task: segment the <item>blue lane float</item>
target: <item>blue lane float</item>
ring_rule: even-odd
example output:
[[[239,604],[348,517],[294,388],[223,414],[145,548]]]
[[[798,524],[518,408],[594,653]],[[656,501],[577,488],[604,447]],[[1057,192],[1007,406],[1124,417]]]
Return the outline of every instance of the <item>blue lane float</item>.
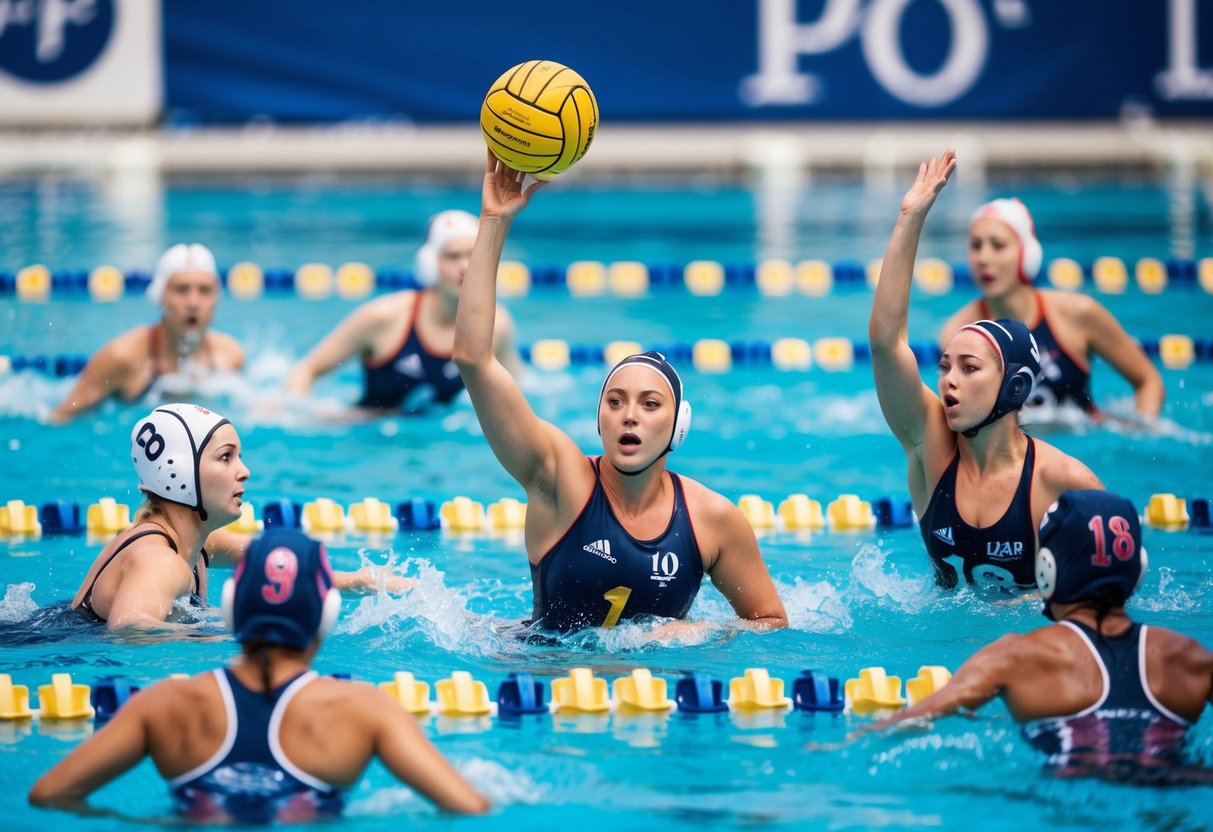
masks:
[[[1201,498],[1191,500],[1189,505],[1190,523],[1190,529],[1199,533],[1206,534],[1213,533],[1213,523],[1210,516],[1210,503],[1208,499]]]
[[[516,716],[534,714],[543,714],[549,712],[549,704],[547,700],[543,683],[534,679],[532,674],[523,672],[511,672],[499,687],[496,699],[499,716]]]
[[[435,530],[441,528],[441,518],[433,502],[415,498],[396,503],[394,515],[398,521],[401,530]]]
[[[693,671],[678,680],[675,689],[675,700],[679,710],[690,713],[710,713],[728,711],[728,706],[723,696],[723,683],[705,672]]]
[[[262,510],[262,520],[267,528],[273,526],[298,529],[302,526],[302,508],[301,504],[282,498],[266,503]]]
[[[903,499],[895,499],[888,497],[879,497],[871,502],[876,521],[877,528],[909,528],[914,526],[916,520],[911,502]]]
[[[133,695],[139,692],[140,688],[132,684],[130,680],[121,676],[107,676],[99,678],[91,687],[91,702],[94,709],[96,721],[101,722],[111,719],[129,700]]]
[[[1207,267],[1208,257],[1199,261],[1183,258],[1142,258],[1131,263],[1116,258],[1099,257],[1085,263],[1059,258],[1050,263],[1066,263],[1074,289],[1093,287],[1099,290],[1107,281],[1096,278],[1096,272],[1108,272],[1107,266],[1113,266],[1125,284],[1133,273],[1146,291],[1157,291],[1172,287],[1188,289],[1201,284],[1201,270]],[[687,264],[659,262],[644,264],[650,289],[655,291],[688,290],[686,282]],[[714,265],[723,276],[723,289],[747,291],[758,287],[759,264],[751,262],[732,262],[696,261]],[[73,297],[87,295],[90,270],[62,269],[48,273],[50,295]],[[541,291],[568,289],[568,266],[558,264],[538,264],[528,269],[531,286]],[[853,288],[866,286],[868,265],[855,259],[842,259],[828,265],[834,285]],[[412,271],[389,266],[373,272],[374,287],[381,292],[420,288]],[[263,287],[269,293],[296,293],[295,268],[263,268]],[[150,273],[140,270],[131,270],[121,274],[126,295],[142,294],[150,281]],[[953,286],[972,287],[973,281],[967,263],[950,264]],[[0,296],[17,295],[19,279],[12,272],[0,272]],[[1043,269],[1035,284],[1045,287],[1051,286],[1050,269]],[[230,268],[221,271],[221,281],[226,285]],[[1156,275],[1143,283],[1142,270]]]
[[[44,536],[69,535],[80,535],[85,533],[86,526],[81,508],[78,504],[61,501],[53,501],[41,505],[39,509],[39,518]]]
[[[880,495],[867,502],[854,495],[842,495],[823,512],[821,503],[802,494],[792,494],[775,513],[772,503],[757,495],[742,495],[737,503],[756,530],[763,534],[778,532],[891,530],[912,528],[918,523],[911,502],[905,495]],[[523,528],[526,504],[508,496],[486,505],[462,495],[439,501],[416,496],[388,503],[368,498],[349,507],[353,514],[359,505],[373,504],[389,522],[373,528],[382,538],[401,532],[429,532],[443,530],[462,533],[485,534]],[[0,494],[0,546],[9,540],[61,536],[78,536],[86,533],[109,537],[125,529],[130,521],[130,506],[115,506],[113,498],[104,498],[86,511],[79,503],[61,500],[49,501],[38,506]],[[1144,507],[1143,523],[1206,534],[1213,533],[1209,498],[1181,497],[1168,493],[1152,495],[1138,503]],[[246,515],[228,527],[237,533],[250,534],[263,527],[303,528],[308,506],[283,497],[246,504]],[[312,531],[358,534],[370,528],[344,522],[345,508],[326,498],[318,498],[307,505],[325,504],[337,519],[328,527],[317,528],[313,517]],[[847,501],[863,508],[862,522],[840,524],[840,518],[847,516]],[[89,527],[95,510],[99,519],[113,514],[110,524]],[[1173,518],[1156,506],[1172,506]]]
[[[796,710],[811,711],[843,711],[845,704],[845,698],[840,681],[835,677],[829,677],[819,670],[804,670],[793,682],[793,703]]]

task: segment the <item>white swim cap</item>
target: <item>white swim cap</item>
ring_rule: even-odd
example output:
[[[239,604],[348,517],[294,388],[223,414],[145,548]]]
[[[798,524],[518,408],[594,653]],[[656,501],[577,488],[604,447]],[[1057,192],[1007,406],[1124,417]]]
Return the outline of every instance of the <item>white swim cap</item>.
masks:
[[[1020,281],[1030,285],[1041,269],[1043,256],[1042,247],[1036,235],[1032,218],[1024,203],[1015,198],[1003,198],[988,202],[978,208],[970,220],[970,227],[979,220],[985,218],[993,218],[1003,223],[1012,229],[1020,244]]]
[[[424,287],[432,286],[439,279],[438,259],[444,246],[453,239],[463,236],[475,237],[478,232],[478,217],[461,210],[446,210],[434,215],[429,221],[426,243],[417,251],[415,267],[415,276],[419,284]]]
[[[214,257],[208,248],[199,243],[187,244],[182,243],[172,246],[159,259],[153,278],[146,291],[147,299],[160,306],[167,285],[172,276],[180,272],[189,271],[199,271],[209,273],[218,280],[218,274]]]
[[[198,512],[204,521],[208,518],[202,503],[199,469],[200,459],[206,445],[219,427],[230,423],[228,419],[197,405],[177,403],[158,407],[137,423],[131,434],[132,459],[140,480],[139,489],[164,499],[184,505]]]

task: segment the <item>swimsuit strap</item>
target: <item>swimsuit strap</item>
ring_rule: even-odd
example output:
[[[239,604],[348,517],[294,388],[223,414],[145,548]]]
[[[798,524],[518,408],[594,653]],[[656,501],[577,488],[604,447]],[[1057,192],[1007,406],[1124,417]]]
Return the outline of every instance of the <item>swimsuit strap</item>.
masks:
[[[174,552],[178,551],[175,543],[165,530],[156,528],[142,531],[133,534],[121,543],[111,554],[95,575],[86,593],[77,608],[82,608],[100,619],[100,617],[91,606],[91,596],[97,582],[104,571],[121,552],[134,542],[150,535],[160,535],[164,537]],[[195,580],[197,588],[198,575],[195,566]]]

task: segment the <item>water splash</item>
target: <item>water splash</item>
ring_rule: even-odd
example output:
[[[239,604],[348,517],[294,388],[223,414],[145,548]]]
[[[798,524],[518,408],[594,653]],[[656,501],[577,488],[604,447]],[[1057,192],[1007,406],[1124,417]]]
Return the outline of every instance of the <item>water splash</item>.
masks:
[[[410,566],[417,566],[417,584],[401,596],[391,595],[383,591],[364,597],[346,618],[337,632],[345,634],[356,634],[375,629],[382,630],[388,640],[395,644],[400,636],[420,632],[432,643],[448,650],[466,649],[478,640],[472,614],[468,611],[466,599],[445,584],[444,573],[434,567],[428,560],[408,558],[401,565],[400,573],[407,573]],[[394,567],[396,555],[389,552],[388,567]],[[364,566],[370,563],[363,550],[359,554]]]
[[[511,769],[495,761],[478,758],[472,758],[465,761],[457,761],[456,768],[470,784],[471,783],[489,799],[497,807],[521,804],[537,805],[545,801],[546,787],[532,779],[522,768]]]
[[[4,597],[0,601],[0,622],[7,623],[14,623],[24,621],[30,618],[39,608],[38,604],[31,598],[36,586],[33,582],[23,582],[18,584],[9,584],[6,589]]]
[[[25,371],[0,376],[0,416],[8,416],[24,418],[42,422],[46,421],[53,409],[69,391],[75,379],[52,379],[37,372]]]
[[[1165,566],[1159,568],[1159,588],[1157,592],[1144,596],[1134,596],[1134,604],[1141,609],[1150,612],[1186,612],[1198,610],[1200,605],[1198,600],[1180,586],[1174,569]]]
[[[797,577],[792,586],[779,586],[779,593],[784,602],[791,628],[819,634],[830,633],[842,633],[852,629],[854,622],[849,608],[836,587],[827,581],[808,583]]]
[[[857,586],[867,591],[877,598],[886,600],[905,612],[920,613],[935,604],[938,600],[931,577],[927,575],[904,577],[896,566],[889,563],[889,555],[876,544],[862,543],[852,561],[852,576]]]

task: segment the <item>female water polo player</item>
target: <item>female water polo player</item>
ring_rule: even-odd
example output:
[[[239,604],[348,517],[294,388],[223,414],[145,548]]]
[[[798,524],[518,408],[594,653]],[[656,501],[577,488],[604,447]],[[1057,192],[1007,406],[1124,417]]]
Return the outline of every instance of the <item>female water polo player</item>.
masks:
[[[1135,410],[1149,420],[1158,417],[1165,397],[1161,375],[1140,347],[1105,307],[1086,294],[1034,289],[1033,282],[1042,264],[1042,250],[1031,216],[1023,203],[1015,199],[996,199],[978,208],[970,221],[968,258],[971,273],[983,297],[967,304],[947,321],[940,334],[946,341],[960,326],[991,317],[1011,318],[1025,323],[1031,330],[1039,348],[1041,368],[1029,407],[1041,417],[1056,418],[1057,408],[1075,408],[1091,416],[1098,413],[1090,392],[1090,369],[1093,355],[1102,357],[1134,387]]]
[[[146,296],[163,310],[160,323],[128,331],[100,348],[89,360],[71,392],[51,414],[51,422],[63,423],[115,394],[127,402],[138,400],[150,394],[161,397],[192,392],[202,378],[216,372],[231,372],[243,368],[245,353],[233,337],[209,329],[221,290],[213,254],[201,244],[177,244],[166,251],[160,258]]]
[[[169,783],[176,809],[191,820],[209,823],[295,822],[337,816],[344,805],[344,793],[359,780],[369,761],[377,757],[391,773],[445,810],[470,813],[486,812],[489,803],[460,776],[425,737],[411,715],[374,686],[318,676],[310,667],[320,644],[335,624],[341,601],[322,545],[295,530],[274,529],[254,541],[223,593],[223,615],[243,650],[232,666],[185,679],[169,679],[154,684],[129,700],[111,721],[36,782],[28,797],[31,803],[90,813],[85,797],[149,756]]]
[[[1068,489],[1102,487],[1086,465],[1022,432],[1014,415],[1030,396],[1039,365],[1038,351],[1025,324],[1007,319],[977,322],[960,328],[946,344],[939,365],[938,394],[923,384],[907,332],[911,275],[923,224],[932,204],[955,168],[955,153],[949,148],[940,159],[922,163],[915,181],[901,202],[900,214],[886,250],[870,318],[869,333],[876,390],[885,419],[907,454],[909,491],[939,584],[954,588],[962,577],[970,582],[1005,589],[1034,587],[1033,560],[1035,533],[1046,508]]]
[[[423,289],[391,293],[360,306],[295,366],[287,382],[289,392],[307,394],[315,380],[357,354],[362,361],[364,388],[358,407],[377,410],[421,411],[431,402],[448,403],[463,390],[463,382],[451,356],[459,294],[477,230],[477,219],[465,211],[449,210],[435,215],[429,222],[426,242],[417,252],[415,275]],[[522,368],[514,343],[512,316],[501,306],[495,308],[493,349],[499,360],[516,376]]]
[[[109,630],[167,626],[177,600],[186,598],[193,606],[206,606],[208,567],[215,565],[235,565],[248,538],[222,530],[240,516],[248,469],[241,460],[241,441],[228,419],[195,404],[169,404],[157,408],[136,423],[131,435],[131,454],[145,499],[131,526],[106,545],[90,568],[70,606],[94,621],[106,623]],[[364,569],[353,573],[336,572],[340,588],[376,589],[381,579],[392,592],[405,588],[410,581]],[[214,560],[204,547],[209,542],[214,550]]]
[[[943,688],[875,729],[908,719],[942,716],[979,707],[999,695],[1031,744],[1049,755],[1049,764],[1061,773],[1104,776],[1119,779],[1213,779],[1213,773],[1179,769],[1184,736],[1213,698],[1213,654],[1185,635],[1132,621],[1123,607],[1139,586],[1148,565],[1136,509],[1128,500],[1103,490],[1065,492],[1045,515],[1036,556],[1036,579],[1044,601],[1043,615],[1057,623],[1024,635],[1009,634],[972,655]]]
[[[748,522],[733,503],[697,482],[666,471],[666,455],[680,445],[689,427],[690,413],[677,372],[660,354],[652,352],[625,358],[607,375],[596,408],[604,448],[600,457],[588,458],[562,430],[538,418],[492,349],[495,282],[500,256],[510,225],[542,183],[522,189],[523,175],[506,167],[489,152],[484,183],[481,221],[460,300],[453,351],[488,442],[501,464],[523,487],[527,496],[525,539],[533,579],[534,623],[541,628],[563,631],[608,625],[643,614],[678,619],[686,616],[706,572],[742,620],[764,627],[786,627],[786,615]]]

